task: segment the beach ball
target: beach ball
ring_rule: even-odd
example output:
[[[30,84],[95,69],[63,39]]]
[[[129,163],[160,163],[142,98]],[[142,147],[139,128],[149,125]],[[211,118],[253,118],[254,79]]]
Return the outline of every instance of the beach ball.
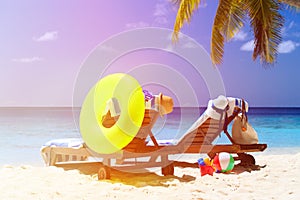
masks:
[[[231,154],[230,154],[226,152],[221,152],[216,155],[213,160],[213,165],[216,169],[217,172],[224,172],[222,173],[230,172],[234,167],[234,160]]]

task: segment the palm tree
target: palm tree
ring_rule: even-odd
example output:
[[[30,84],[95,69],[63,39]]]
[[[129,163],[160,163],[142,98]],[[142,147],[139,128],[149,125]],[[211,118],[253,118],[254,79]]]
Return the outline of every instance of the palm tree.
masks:
[[[270,64],[274,63],[277,53],[277,48],[281,40],[281,29],[284,23],[284,19],[279,11],[282,9],[282,2],[292,7],[300,8],[300,0],[219,0],[219,2],[212,29],[211,42],[211,58],[213,63],[217,65],[221,64],[224,52],[224,43],[233,38],[234,36],[244,25],[246,17],[248,16],[250,20],[250,25],[253,30],[254,38],[254,49],[252,57],[254,61],[259,56],[262,63]],[[178,34],[185,22],[190,22],[193,14],[200,4],[202,0],[174,0],[179,6],[174,26],[173,39],[174,41],[178,40]]]

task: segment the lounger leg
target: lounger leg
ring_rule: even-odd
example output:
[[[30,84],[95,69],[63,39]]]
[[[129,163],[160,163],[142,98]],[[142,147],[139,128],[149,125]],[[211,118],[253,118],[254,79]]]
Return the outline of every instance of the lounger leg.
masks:
[[[162,164],[161,173],[165,176],[170,175],[174,175],[174,164],[170,161],[168,159],[168,155],[161,155],[161,160]]]
[[[212,159],[215,157],[216,153],[217,152],[211,151],[208,153],[207,154],[211,160]]]
[[[103,165],[101,165],[98,171],[98,180],[101,180],[110,179],[111,175],[111,171],[110,167]]]
[[[50,156],[49,154],[50,159],[49,162],[49,166],[54,166],[56,162],[57,156],[57,155],[51,148],[50,152]]]
[[[152,155],[149,160],[149,162],[156,162],[156,161],[158,157],[158,155]]]
[[[110,169],[111,163],[111,159],[109,158],[104,158],[103,160],[103,164],[100,165],[98,172],[98,180],[101,180],[110,179],[111,175],[111,167]]]
[[[175,164],[171,163],[170,164],[164,167],[162,167],[162,168],[161,171],[162,169],[162,174],[165,176],[170,175],[174,175],[174,165]]]
[[[103,160],[103,164],[110,167],[111,165],[111,159],[109,158],[104,158]]]

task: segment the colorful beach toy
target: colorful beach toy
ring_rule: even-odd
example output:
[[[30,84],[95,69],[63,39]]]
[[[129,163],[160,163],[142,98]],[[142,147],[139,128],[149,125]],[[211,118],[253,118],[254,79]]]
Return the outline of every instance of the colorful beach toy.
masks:
[[[226,152],[221,152],[216,155],[213,160],[213,165],[215,168],[217,173],[218,172],[227,173],[231,171],[234,167],[234,159],[232,155]]]

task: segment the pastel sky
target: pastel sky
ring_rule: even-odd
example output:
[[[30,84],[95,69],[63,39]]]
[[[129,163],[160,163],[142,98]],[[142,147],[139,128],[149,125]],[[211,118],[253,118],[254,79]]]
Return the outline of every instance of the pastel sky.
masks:
[[[35,0],[20,1],[12,0],[2,0],[0,4],[1,10],[0,15],[1,35],[0,40],[1,44],[0,51],[0,106],[72,106],[73,91],[76,78],[82,64],[89,54],[97,45],[113,35],[132,29],[146,27],[159,27],[172,29],[176,14],[176,7],[167,0],[126,0],[122,1],[112,0],[91,0],[87,1],[81,0],[47,0],[43,1]],[[258,61],[252,62],[253,37],[248,25],[244,27],[233,40],[225,45],[224,63],[219,68],[223,80],[227,95],[245,98],[253,106],[300,106],[300,13],[286,9],[282,13],[286,20],[282,30],[283,38],[282,42],[279,46],[279,53],[277,61],[274,66],[264,67]],[[199,9],[193,17],[191,24],[183,26],[182,32],[194,39],[209,52],[211,30],[213,19],[217,6],[217,1],[207,1]],[[162,54],[158,56],[156,52],[147,51],[143,57],[143,52],[139,52],[139,61],[130,63],[130,59],[122,58],[116,63],[127,65],[146,64],[150,62],[163,63],[168,59],[170,68],[175,59],[168,55]],[[195,88],[204,87],[203,80],[198,80],[191,75],[192,71],[187,68],[186,78],[191,79],[191,83]],[[208,98],[207,92],[203,92],[203,95],[197,95],[200,103],[204,105]]]

